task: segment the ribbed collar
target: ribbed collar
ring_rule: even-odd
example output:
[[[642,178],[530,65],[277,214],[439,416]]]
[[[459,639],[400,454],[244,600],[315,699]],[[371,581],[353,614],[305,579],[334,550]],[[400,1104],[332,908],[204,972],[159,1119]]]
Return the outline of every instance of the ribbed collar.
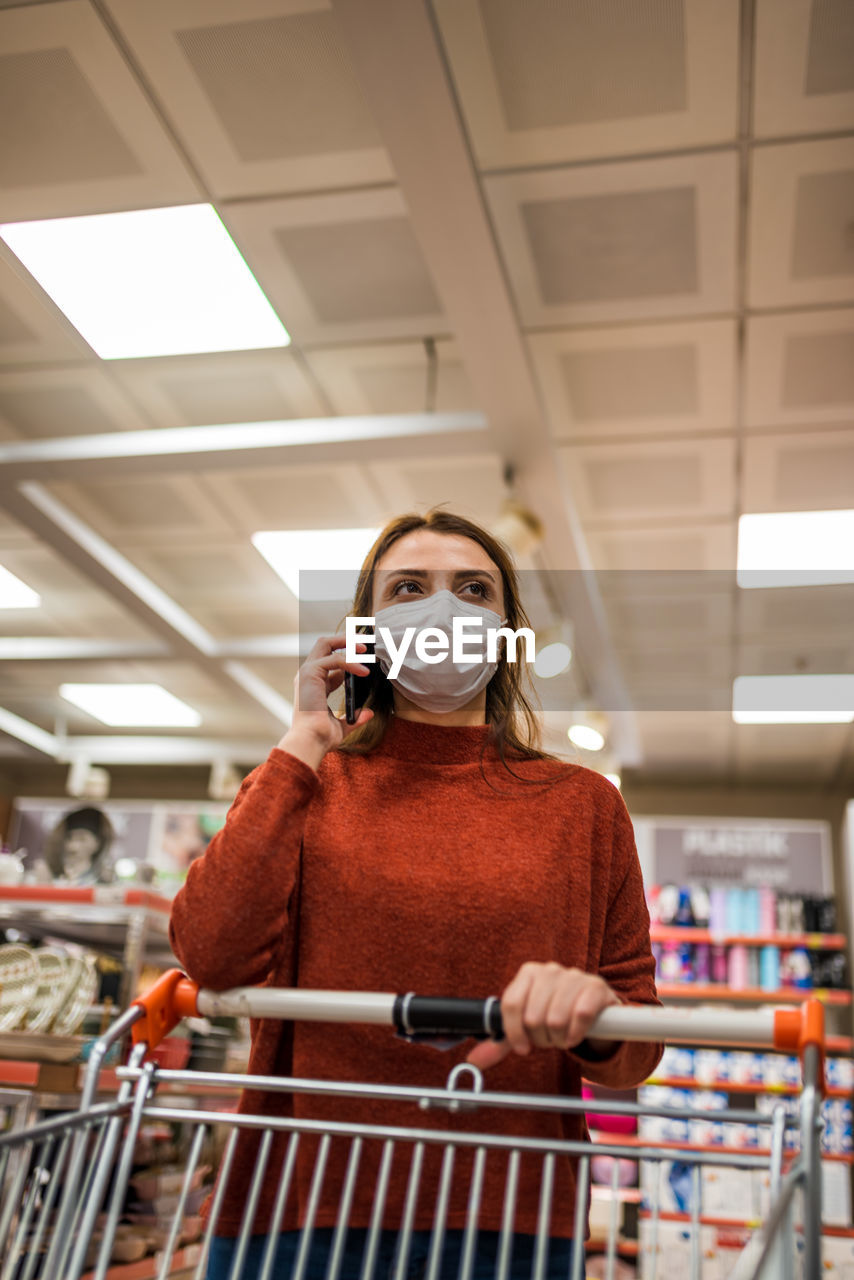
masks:
[[[379,751],[395,758],[416,763],[441,764],[452,765],[469,763],[480,759],[489,733],[489,726],[485,725],[450,727],[407,720],[392,715]],[[487,747],[487,756],[493,753]]]

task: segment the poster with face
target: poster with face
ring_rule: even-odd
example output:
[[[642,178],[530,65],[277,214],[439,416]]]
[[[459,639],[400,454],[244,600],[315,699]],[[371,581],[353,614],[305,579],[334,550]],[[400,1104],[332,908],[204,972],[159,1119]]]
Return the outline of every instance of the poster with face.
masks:
[[[153,813],[150,846],[150,858],[154,873],[154,881],[159,891],[172,897],[186,877],[189,867],[194,860],[204,854],[213,835],[223,826],[228,806],[218,804],[204,805],[190,803],[159,806]]]
[[[211,838],[223,825],[228,808],[227,803],[194,801],[176,802],[104,800],[93,803],[64,799],[18,798],[10,824],[10,840],[14,849],[22,848],[26,878],[75,885],[110,883],[142,884],[166,896],[172,896],[182,884],[191,862],[204,853]]]

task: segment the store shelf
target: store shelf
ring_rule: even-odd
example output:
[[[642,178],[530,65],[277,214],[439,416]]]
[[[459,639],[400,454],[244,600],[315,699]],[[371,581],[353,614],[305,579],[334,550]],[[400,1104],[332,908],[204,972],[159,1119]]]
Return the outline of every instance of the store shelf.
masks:
[[[754,1229],[761,1226],[761,1219],[742,1219],[700,1214],[698,1221],[700,1225],[724,1228],[741,1228]],[[844,1227],[839,1227],[823,1224],[821,1231],[822,1236],[842,1238],[854,1238],[854,1228]],[[691,1223],[693,1219],[691,1214],[672,1211],[659,1211],[658,1218],[662,1221],[669,1221]],[[641,1209],[638,1216],[642,1219],[647,1220],[653,1216],[650,1209]]]
[[[852,1004],[852,994],[850,990],[819,988],[783,988],[775,990],[766,990],[755,987],[739,989],[713,984],[701,984],[687,982],[672,984],[657,984],[657,995],[663,999],[715,1000],[727,1002],[739,1001],[755,1003],[785,1003],[800,1004],[811,998],[815,998],[828,1005],[846,1006]]]
[[[36,943],[51,939],[60,939],[112,955],[121,961],[124,975],[118,1004],[123,1009],[136,993],[136,983],[144,960],[159,967],[168,968],[177,963],[169,945],[168,932],[172,900],[147,890],[116,885],[100,885],[84,887],[53,885],[3,886],[0,898],[0,929],[15,929]]]
[[[142,908],[158,912],[167,917],[171,910],[172,903],[170,899],[150,891],[119,885],[74,886],[70,885],[4,885],[2,889],[2,904],[9,902],[25,905],[46,905],[61,906],[67,904],[84,904],[115,907]]]
[[[657,1077],[653,1076],[646,1081],[647,1085],[700,1090],[712,1090],[731,1093],[787,1095],[796,1096],[801,1092],[800,1086],[726,1081],[699,1081],[693,1077]],[[828,1098],[851,1099],[854,1094],[854,1090],[835,1087],[827,1087],[823,1095]]]
[[[617,1239],[616,1244],[616,1253],[621,1256],[628,1257],[636,1257],[639,1253],[639,1245],[637,1240],[629,1239]],[[601,1254],[607,1252],[608,1246],[607,1240],[603,1238],[591,1238],[585,1241],[585,1255]]]
[[[624,1203],[640,1203],[643,1195],[639,1187],[619,1187],[615,1190],[609,1185],[605,1184],[591,1183],[591,1198],[610,1201],[615,1200]]]
[[[175,962],[168,944],[168,928],[172,901],[150,892],[113,886],[96,886],[81,888],[70,886],[4,886],[0,898],[0,928],[15,927],[34,938],[57,937],[118,954],[124,953],[130,926],[136,932],[145,934],[148,949],[153,947],[166,955],[171,963]]]
[[[778,933],[757,935],[723,934],[700,928],[656,925],[650,928],[651,942],[682,942],[721,945],[761,946],[774,945],[782,948],[803,947],[814,950],[844,950],[847,946],[847,936],[838,933],[828,934],[815,933],[785,934]]]
[[[104,1280],[154,1280],[159,1275],[162,1264],[162,1253],[151,1254],[136,1262],[128,1263],[117,1263],[107,1268]],[[189,1245],[176,1251],[172,1259],[170,1268],[166,1275],[173,1275],[193,1269],[198,1263],[201,1253],[201,1245]],[[81,1280],[94,1280],[95,1270],[82,1273]]]
[[[852,1056],[854,1052],[854,1038],[847,1036],[832,1034],[825,1037],[825,1052],[834,1056]],[[726,1051],[737,1050],[788,1053],[788,1050],[778,1050],[766,1045],[761,1045],[754,1041],[742,1041],[732,1040],[726,1046]],[[702,1040],[698,1040],[696,1037],[678,1038],[674,1036],[670,1039],[670,1044],[686,1047],[707,1047]]]
[[[719,1144],[695,1144],[688,1142],[671,1142],[641,1138],[636,1135],[621,1134],[617,1135],[621,1146],[648,1148],[686,1152],[714,1153],[738,1156],[746,1155],[757,1156],[771,1156],[770,1148],[758,1147],[736,1147]],[[821,1159],[834,1162],[854,1164],[854,1152],[834,1153],[821,1151]],[[609,1145],[609,1138],[603,1135],[601,1139],[593,1138],[594,1147],[598,1143]],[[799,1153],[793,1150],[787,1150],[786,1156],[793,1158]]]

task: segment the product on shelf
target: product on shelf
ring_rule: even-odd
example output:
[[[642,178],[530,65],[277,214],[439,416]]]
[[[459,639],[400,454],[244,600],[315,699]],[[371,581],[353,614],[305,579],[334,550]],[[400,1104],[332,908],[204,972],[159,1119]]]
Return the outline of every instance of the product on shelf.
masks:
[[[713,886],[707,893],[704,886],[667,884],[647,886],[657,980],[664,985],[681,983],[718,984],[739,991],[760,989],[771,993],[783,989],[845,989],[849,980],[845,952],[837,945],[822,947],[822,934],[837,927],[835,902],[829,898],[780,894],[770,887]],[[689,930],[682,936],[657,936],[657,930]],[[708,927],[708,933],[692,942],[689,931]]]
[[[0,1032],[48,1032],[58,1035],[73,1035],[80,1028],[88,1008],[93,1003],[98,985],[94,956],[84,951],[52,946],[31,947],[16,943],[0,945]]]

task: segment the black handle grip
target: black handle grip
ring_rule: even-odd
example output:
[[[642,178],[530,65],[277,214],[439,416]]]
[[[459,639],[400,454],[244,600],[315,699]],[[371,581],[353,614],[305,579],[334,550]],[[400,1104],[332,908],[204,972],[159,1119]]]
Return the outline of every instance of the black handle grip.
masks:
[[[442,1038],[451,1037],[501,1040],[504,1034],[499,997],[476,999],[450,997],[420,996],[411,994],[396,996],[393,1012],[394,1024],[399,1034],[410,1039]]]

